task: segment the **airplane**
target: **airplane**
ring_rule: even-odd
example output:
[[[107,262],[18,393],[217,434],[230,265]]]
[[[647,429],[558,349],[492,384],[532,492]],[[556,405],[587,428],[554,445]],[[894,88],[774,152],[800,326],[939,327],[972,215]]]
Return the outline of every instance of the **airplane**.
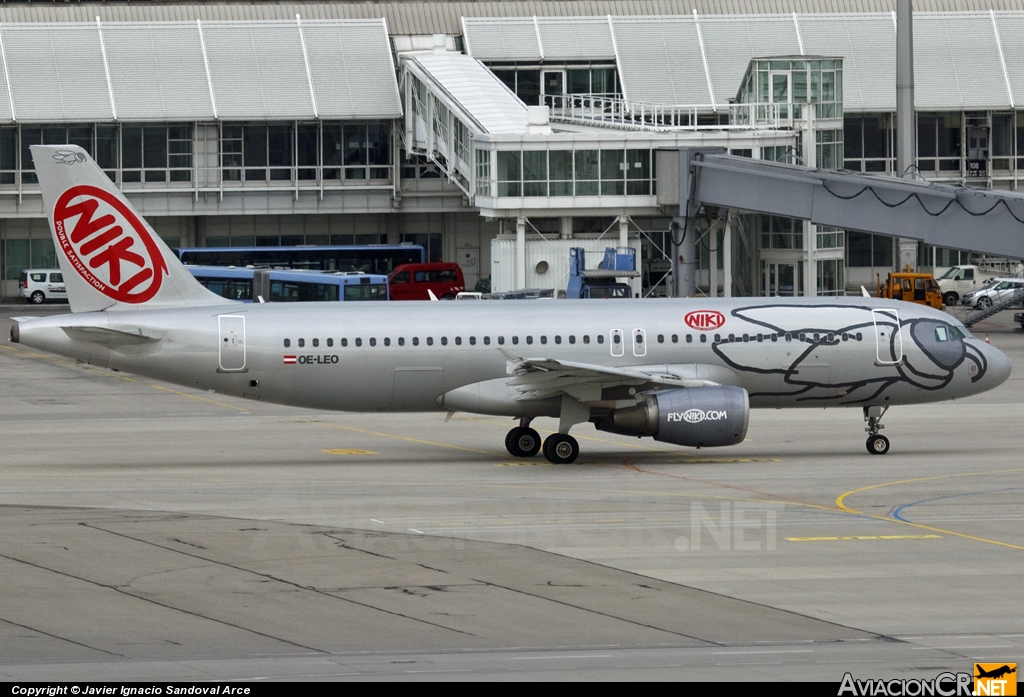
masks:
[[[17,318],[10,340],[91,364],[228,395],[318,409],[365,412],[469,412],[518,419],[504,440],[507,451],[517,457],[534,457],[540,450],[551,463],[572,463],[580,450],[569,429],[589,421],[599,430],[695,448],[735,445],[746,437],[751,408],[862,408],[869,453],[881,455],[891,447],[880,422],[888,407],[962,398],[992,389],[1008,379],[1012,365],[1002,352],[973,336],[959,321],[940,311],[915,304],[866,297],[686,299],[625,299],[613,302],[536,301],[242,304],[219,297],[199,284],[84,150],[74,145],[30,146],[72,313],[42,318]],[[530,423],[537,417],[557,417],[559,430],[543,440]]]

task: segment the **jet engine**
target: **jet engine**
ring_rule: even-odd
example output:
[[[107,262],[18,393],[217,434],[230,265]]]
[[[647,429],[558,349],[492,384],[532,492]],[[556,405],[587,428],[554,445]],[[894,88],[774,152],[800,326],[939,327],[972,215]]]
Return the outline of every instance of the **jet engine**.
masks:
[[[749,399],[745,389],[732,386],[709,386],[655,392],[646,396],[645,402],[636,406],[617,409],[592,419],[598,430],[639,437],[650,436],[659,441],[690,447],[711,447],[737,444],[744,439],[747,430],[749,414]]]

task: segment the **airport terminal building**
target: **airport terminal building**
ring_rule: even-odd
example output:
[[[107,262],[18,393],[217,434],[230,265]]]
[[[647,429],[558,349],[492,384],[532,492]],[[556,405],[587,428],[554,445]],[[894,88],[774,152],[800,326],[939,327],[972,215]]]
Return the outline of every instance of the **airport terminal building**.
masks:
[[[672,211],[659,201],[658,153],[686,146],[721,147],[746,157],[895,175],[895,21],[893,0],[697,2],[593,2],[410,2],[294,4],[6,3],[0,12],[0,290],[12,297],[20,270],[56,264],[28,146],[73,143],[86,148],[171,246],[219,246],[411,243],[424,245],[430,258],[462,264],[469,288],[487,278],[495,290],[531,287],[566,288],[569,248],[580,245],[595,255],[608,246],[634,246],[645,274],[634,282],[636,293],[664,294]],[[1024,1],[917,1],[914,18],[917,145],[916,170],[927,180],[1018,190],[1024,154],[1024,20]],[[698,284],[705,293],[745,295],[840,294],[892,269],[898,256],[894,237],[816,227],[794,219],[735,212],[725,230],[707,232],[701,240]],[[972,231],[966,229],[961,251],[919,245],[918,264],[926,269],[966,262]]]

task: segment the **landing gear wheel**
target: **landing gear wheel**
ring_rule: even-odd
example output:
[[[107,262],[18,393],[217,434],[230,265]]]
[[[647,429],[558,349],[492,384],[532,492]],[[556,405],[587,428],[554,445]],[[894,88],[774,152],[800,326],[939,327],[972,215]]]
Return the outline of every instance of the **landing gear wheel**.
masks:
[[[577,458],[579,454],[579,445],[575,438],[567,434],[560,434],[556,433],[551,435],[544,441],[543,450],[545,457],[554,464],[568,464],[574,462]]]
[[[39,291],[36,291],[31,294],[30,302],[34,304],[41,304],[45,301],[45,296],[43,292]]]
[[[889,451],[890,443],[886,437],[881,435],[874,435],[867,438],[866,446],[869,453],[875,455],[884,455]]]
[[[534,429],[526,427],[517,427],[510,430],[507,435],[505,441],[506,448],[511,455],[518,457],[532,457],[540,451],[541,447],[541,439],[538,433]]]

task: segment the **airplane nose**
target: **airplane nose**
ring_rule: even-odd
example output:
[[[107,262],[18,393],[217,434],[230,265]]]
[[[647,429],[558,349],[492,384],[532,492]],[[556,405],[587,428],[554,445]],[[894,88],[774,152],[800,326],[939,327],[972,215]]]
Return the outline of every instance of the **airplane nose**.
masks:
[[[1012,371],[1012,366],[1008,357],[1001,351],[990,345],[984,345],[985,354],[988,364],[988,376],[990,388],[994,388],[1007,380]]]

